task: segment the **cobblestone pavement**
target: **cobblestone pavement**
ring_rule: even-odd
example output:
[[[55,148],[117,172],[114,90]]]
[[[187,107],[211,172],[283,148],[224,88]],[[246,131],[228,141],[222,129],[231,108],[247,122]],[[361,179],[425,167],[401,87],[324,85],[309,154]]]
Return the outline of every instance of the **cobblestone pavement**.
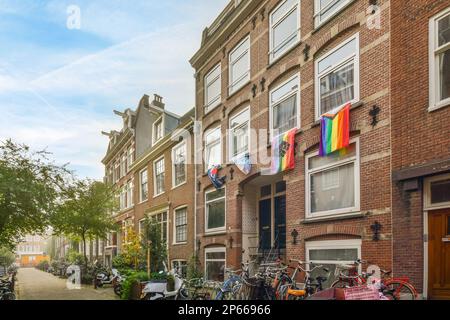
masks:
[[[85,286],[83,285],[81,289],[68,289],[66,285],[67,280],[56,277],[51,274],[32,268],[20,268],[17,277],[18,280],[16,284],[17,296],[18,300],[118,300],[118,297],[114,293],[112,288],[104,288],[96,290],[91,286]]]

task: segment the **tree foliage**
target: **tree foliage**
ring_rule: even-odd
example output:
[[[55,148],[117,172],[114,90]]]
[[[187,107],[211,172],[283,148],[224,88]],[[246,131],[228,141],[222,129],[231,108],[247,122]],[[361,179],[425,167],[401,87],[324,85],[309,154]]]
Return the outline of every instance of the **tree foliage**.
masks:
[[[147,251],[150,245],[150,272],[158,272],[164,269],[164,264],[167,263],[167,246],[166,242],[162,240],[161,224],[151,217],[148,217],[145,222],[145,226],[143,235],[142,240],[142,247]]]
[[[43,233],[48,225],[50,218],[58,207],[60,193],[64,191],[71,177],[71,173],[67,170],[66,166],[57,166],[48,159],[49,153],[45,151],[33,152],[25,145],[16,144],[9,139],[5,142],[0,142],[0,245],[11,248],[27,234]]]
[[[9,266],[15,262],[15,256],[13,252],[8,248],[4,247],[0,247],[0,266],[4,266],[8,267]]]
[[[115,211],[117,206],[114,189],[105,183],[88,180],[81,181],[77,181],[72,185],[62,194],[61,204],[57,209],[51,220],[52,226],[56,234],[62,234],[69,237],[81,239],[83,245],[85,261],[87,260],[86,247],[86,241],[96,239],[105,239],[108,233],[116,229],[116,225],[110,213]]]

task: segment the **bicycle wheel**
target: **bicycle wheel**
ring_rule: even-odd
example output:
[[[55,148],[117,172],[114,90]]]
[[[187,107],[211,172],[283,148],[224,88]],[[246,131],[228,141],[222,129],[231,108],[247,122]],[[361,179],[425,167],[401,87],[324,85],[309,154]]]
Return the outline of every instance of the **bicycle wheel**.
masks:
[[[385,283],[385,287],[383,290],[383,294],[391,300],[416,300],[416,291],[412,285],[406,282],[402,281],[393,280]]]
[[[346,288],[350,287],[350,283],[347,281],[341,280],[343,279],[339,279],[335,281],[331,284],[331,288]]]

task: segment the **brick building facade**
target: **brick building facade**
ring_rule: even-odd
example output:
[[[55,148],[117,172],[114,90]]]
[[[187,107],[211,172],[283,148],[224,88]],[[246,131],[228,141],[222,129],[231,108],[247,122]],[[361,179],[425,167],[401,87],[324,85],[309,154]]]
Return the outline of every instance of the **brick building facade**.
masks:
[[[204,31],[201,48],[190,61],[196,72],[196,119],[202,122],[204,164],[198,165],[197,222],[199,254],[203,261],[207,277],[221,279],[219,269],[225,266],[238,268],[241,262],[263,255],[278,255],[285,259],[294,258],[328,264],[332,267],[337,263],[362,258],[385,269],[392,268],[392,219],[390,165],[391,161],[390,80],[390,1],[378,1],[379,7],[370,7],[367,1],[338,1],[338,6],[319,8],[312,1],[232,1],[209,28]],[[322,159],[317,157],[320,127],[318,121],[321,114],[347,103],[351,103],[351,145],[346,156],[336,155]],[[214,138],[218,131],[222,134],[219,143],[222,157],[214,160],[224,164],[220,174],[227,177],[224,193],[225,218],[220,228],[209,229],[210,212],[216,213],[218,205],[213,202],[213,207],[207,202],[211,184],[205,173],[211,148],[219,148],[208,142],[208,136]],[[272,131],[284,132],[296,127],[296,169],[274,176],[263,174],[269,165],[261,154],[270,156]],[[233,121],[258,131],[243,144],[254,163],[250,174],[244,175],[233,163],[232,148],[234,133],[227,131],[234,125]],[[382,230],[375,234],[378,225]]]
[[[391,1],[392,23],[392,43],[396,44],[392,49],[392,151],[393,199],[393,251],[393,266],[395,274],[407,274],[426,297],[433,298],[450,298],[450,121],[450,2],[443,0],[422,0],[418,1]]]

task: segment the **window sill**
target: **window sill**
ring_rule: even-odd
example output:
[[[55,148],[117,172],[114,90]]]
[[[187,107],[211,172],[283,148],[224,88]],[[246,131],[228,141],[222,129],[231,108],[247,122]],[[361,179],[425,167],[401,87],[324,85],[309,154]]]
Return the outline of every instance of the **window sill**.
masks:
[[[364,105],[364,101],[361,100],[352,104],[350,110],[352,111],[357,109],[363,106]],[[320,126],[320,117],[319,119],[315,119],[317,120],[312,124],[312,128],[319,126]]]
[[[312,34],[314,34],[321,30],[322,28],[330,22],[344,10],[354,2],[354,0],[349,0],[348,3],[343,6],[330,16],[324,20],[320,22],[316,27],[315,25],[313,30],[312,29]],[[315,24],[315,22],[313,23]]]
[[[211,107],[209,107],[209,110],[205,112],[204,113],[202,117],[203,118],[204,118],[214,111],[215,110],[219,108],[222,104],[222,102],[217,103],[219,104],[214,105]],[[209,106],[204,106],[204,109],[202,110],[207,110],[205,109]]]
[[[224,230],[214,231],[206,231],[204,235],[205,236],[207,237],[208,236],[227,235],[225,234],[227,233],[225,229]]]
[[[225,99],[228,101],[230,99],[245,88],[247,86],[251,83],[251,78],[241,86],[235,89],[231,92],[229,92],[228,97]]]
[[[187,181],[184,182],[171,188],[171,190],[174,190],[187,184]]]
[[[154,199],[161,196],[165,194],[165,192],[162,192],[162,193],[154,195],[153,198]]]
[[[447,99],[440,102],[433,106],[430,106],[428,109],[429,112],[431,113],[438,110],[445,108],[450,106],[450,99]]]
[[[323,222],[341,220],[351,219],[364,217],[368,214],[367,213],[359,212],[353,212],[355,213],[340,214],[336,214],[325,216],[311,218],[307,218],[301,221],[302,224],[310,224]]]
[[[302,44],[303,44],[303,41],[300,40],[295,43],[288,49],[284,52],[278,57],[270,61],[270,57],[269,59],[269,63],[266,68],[266,70],[268,70],[278,63],[281,60],[287,55],[293,51],[297,48]]]
[[[181,242],[177,243],[172,243],[172,246],[184,246],[188,244],[187,242]]]

